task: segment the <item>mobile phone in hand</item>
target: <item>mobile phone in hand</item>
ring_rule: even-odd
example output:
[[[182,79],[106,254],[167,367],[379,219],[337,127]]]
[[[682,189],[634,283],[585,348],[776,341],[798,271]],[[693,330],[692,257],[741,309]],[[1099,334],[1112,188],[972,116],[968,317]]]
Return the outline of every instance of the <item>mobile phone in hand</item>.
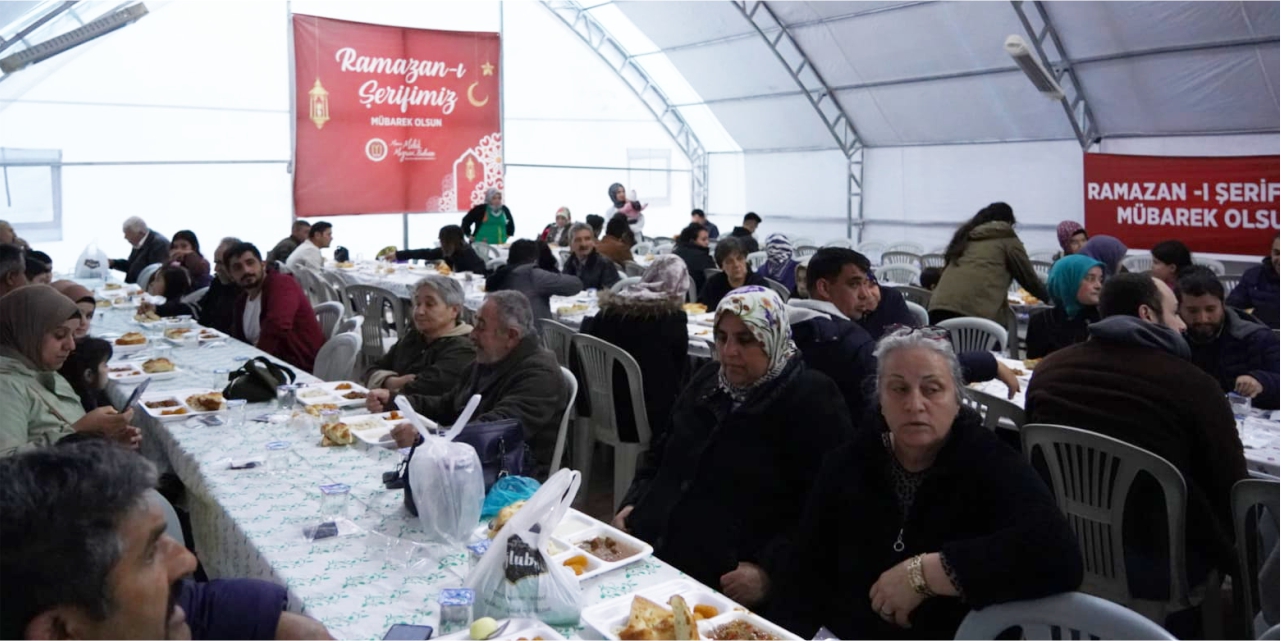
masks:
[[[432,626],[400,624],[396,624],[391,627],[383,638],[386,641],[424,641],[431,638],[434,631]]]

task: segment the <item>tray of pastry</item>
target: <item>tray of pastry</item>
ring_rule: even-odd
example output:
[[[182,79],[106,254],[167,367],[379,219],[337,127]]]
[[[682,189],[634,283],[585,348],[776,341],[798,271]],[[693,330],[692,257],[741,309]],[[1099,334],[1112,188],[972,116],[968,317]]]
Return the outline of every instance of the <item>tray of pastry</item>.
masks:
[[[226,403],[221,393],[210,390],[194,389],[144,395],[139,403],[146,413],[156,419],[164,422],[183,419],[225,411]]]

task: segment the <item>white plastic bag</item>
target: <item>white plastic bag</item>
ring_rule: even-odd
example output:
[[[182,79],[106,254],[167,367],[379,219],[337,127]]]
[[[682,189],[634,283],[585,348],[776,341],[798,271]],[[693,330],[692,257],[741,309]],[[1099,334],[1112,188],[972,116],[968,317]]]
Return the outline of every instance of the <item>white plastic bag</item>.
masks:
[[[562,469],[551,477],[502,528],[495,537],[489,549],[466,579],[463,585],[476,591],[474,614],[478,618],[488,616],[496,619],[514,617],[537,618],[552,626],[578,625],[582,605],[580,584],[572,570],[552,560],[548,547],[551,536],[577,494],[581,481],[581,473],[568,469]]]
[[[409,484],[426,539],[430,542],[461,548],[468,543],[479,522],[485,493],[482,466],[475,449],[469,444],[452,442],[471,416],[480,400],[480,395],[474,395],[456,424],[444,436],[435,436],[427,432],[416,413],[403,396],[396,399],[400,411],[412,422],[425,440],[417,447],[409,464]]]
[[[82,252],[77,261],[74,272],[75,278],[92,279],[108,279],[110,272],[109,260],[104,252],[99,248],[95,242],[88,245]]]

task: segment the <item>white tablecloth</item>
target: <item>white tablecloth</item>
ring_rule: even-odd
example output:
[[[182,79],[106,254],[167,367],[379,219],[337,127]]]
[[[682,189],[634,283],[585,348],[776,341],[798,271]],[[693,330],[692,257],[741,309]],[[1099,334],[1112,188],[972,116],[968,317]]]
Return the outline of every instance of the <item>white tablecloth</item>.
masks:
[[[381,473],[395,468],[400,458],[398,452],[361,445],[321,448],[317,430],[248,421],[242,426],[190,427],[188,422],[160,423],[136,409],[134,423],[144,430],[145,453],[181,478],[187,490],[186,507],[190,510],[198,556],[211,577],[245,577],[269,580],[287,586],[293,609],[303,611],[324,623],[336,638],[379,638],[396,623],[431,625],[439,630],[436,598],[442,588],[460,587],[470,565],[465,555],[422,545],[420,523],[402,508],[402,491],[387,491],[381,484]],[[154,380],[147,393],[210,387],[214,369],[237,369],[243,360],[264,354],[252,347],[233,340],[220,347],[173,348],[172,358],[184,372],[171,380]],[[584,607],[682,576],[675,568],[653,558],[583,582],[582,589]],[[302,528],[320,521],[319,485],[342,482],[352,486],[347,517],[364,529],[359,534],[309,543],[303,539]],[[262,469],[232,470],[227,467],[230,457],[261,456],[268,441],[290,441],[289,469],[276,477]],[[94,325],[93,334],[138,331],[130,311],[106,310]],[[113,401],[122,403],[134,387],[112,385]],[[271,412],[271,403],[248,405],[247,418]],[[560,630],[570,636],[580,633],[582,626]],[[304,373],[303,382],[316,380]]]
[[[1281,476],[1281,424],[1276,412],[1254,409],[1250,417],[1238,425],[1248,469],[1275,477]],[[1006,386],[997,379],[981,383],[974,383],[970,387],[1005,400],[1009,394]],[[1030,373],[1020,379],[1020,390],[1011,402],[1022,408],[1025,404],[1025,392],[1031,377]],[[1014,369],[1027,369],[1021,362],[1000,358],[1002,362]]]

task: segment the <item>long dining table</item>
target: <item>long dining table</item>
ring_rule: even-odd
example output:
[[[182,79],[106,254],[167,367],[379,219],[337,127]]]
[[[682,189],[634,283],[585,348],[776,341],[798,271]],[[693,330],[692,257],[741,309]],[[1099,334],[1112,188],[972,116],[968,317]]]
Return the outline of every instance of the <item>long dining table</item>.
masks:
[[[420,522],[403,507],[403,492],[384,488],[381,474],[395,469],[403,457],[399,451],[361,444],[324,448],[314,421],[290,419],[271,402],[247,404],[242,422],[224,412],[220,425],[208,425],[196,418],[162,423],[135,406],[133,423],[143,430],[143,454],[180,479],[186,491],[180,505],[190,512],[195,551],[210,578],[248,577],[271,581],[288,588],[291,610],[304,612],[322,622],[336,638],[378,639],[394,624],[431,625],[440,631],[438,597],[443,589],[461,586],[471,566],[466,551],[427,544]],[[172,345],[168,356],[179,368],[170,374],[152,377],[143,399],[168,394],[178,396],[207,391],[250,358],[263,357],[287,365],[250,345],[228,338],[189,347]],[[580,582],[584,608],[687,576],[656,557],[649,558]],[[343,516],[358,527],[353,534],[312,542],[305,537],[302,530],[325,519],[321,515],[321,486],[339,483],[351,486]],[[111,340],[127,332],[144,332],[150,342],[142,352],[114,357],[137,364],[153,356],[166,339],[136,322],[132,308],[100,308],[91,331],[96,336]],[[282,468],[230,469],[234,460],[263,459],[269,442],[287,442],[287,465]],[[118,408],[125,403],[135,386],[112,383],[107,392]],[[556,630],[568,638],[593,634],[582,622]],[[300,372],[297,383],[310,384],[319,380]]]

